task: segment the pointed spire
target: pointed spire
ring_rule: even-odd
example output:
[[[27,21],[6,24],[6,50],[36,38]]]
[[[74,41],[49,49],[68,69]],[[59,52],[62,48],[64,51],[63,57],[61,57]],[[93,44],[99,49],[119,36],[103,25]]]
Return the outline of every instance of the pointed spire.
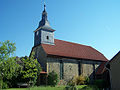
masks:
[[[44,1],[44,13],[46,10],[46,6]]]
[[[42,19],[39,23],[38,29],[40,27],[44,27],[51,28],[47,19],[47,15],[45,1],[44,4],[44,9],[42,13]]]

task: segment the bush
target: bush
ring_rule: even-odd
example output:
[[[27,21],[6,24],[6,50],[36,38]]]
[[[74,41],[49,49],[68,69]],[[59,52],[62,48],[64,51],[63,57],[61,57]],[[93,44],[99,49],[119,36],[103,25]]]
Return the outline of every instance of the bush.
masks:
[[[70,86],[75,86],[76,84],[74,80],[69,80],[67,84],[68,88]]]
[[[76,82],[77,85],[84,85],[85,83],[85,77],[81,75],[76,78],[77,79]]]
[[[53,86],[57,85],[58,81],[58,75],[53,71],[51,72],[50,72],[47,78],[48,85]]]
[[[85,84],[89,84],[90,80],[90,78],[86,76],[85,79]]]
[[[5,89],[9,88],[9,87],[7,82],[3,82],[2,84],[2,88]]]
[[[99,80],[95,80],[94,82],[97,87],[100,88],[104,88],[105,86],[104,80],[100,79]]]
[[[79,75],[81,76],[74,76],[67,84],[67,85],[71,86],[80,85],[84,85],[87,81],[88,83],[89,79],[84,77],[85,76]]]

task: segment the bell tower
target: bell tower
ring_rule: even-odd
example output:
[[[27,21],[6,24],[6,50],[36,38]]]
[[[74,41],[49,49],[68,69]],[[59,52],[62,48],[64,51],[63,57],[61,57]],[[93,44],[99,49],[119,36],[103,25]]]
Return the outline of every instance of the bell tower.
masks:
[[[34,32],[34,46],[36,46],[40,44],[47,44],[54,45],[54,32],[55,30],[51,28],[51,27],[48,20],[47,19],[46,5],[44,3],[44,9],[42,13],[42,18],[40,22],[39,21],[39,26],[38,27]]]

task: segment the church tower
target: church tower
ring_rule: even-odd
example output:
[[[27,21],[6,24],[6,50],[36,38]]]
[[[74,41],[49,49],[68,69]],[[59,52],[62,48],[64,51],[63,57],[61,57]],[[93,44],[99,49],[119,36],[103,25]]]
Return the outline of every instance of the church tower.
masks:
[[[40,44],[47,44],[54,45],[54,32],[55,30],[51,28],[49,23],[47,19],[46,5],[44,5],[44,9],[42,13],[42,18],[40,22],[39,21],[39,26],[38,27],[34,32],[34,46],[36,46]]]

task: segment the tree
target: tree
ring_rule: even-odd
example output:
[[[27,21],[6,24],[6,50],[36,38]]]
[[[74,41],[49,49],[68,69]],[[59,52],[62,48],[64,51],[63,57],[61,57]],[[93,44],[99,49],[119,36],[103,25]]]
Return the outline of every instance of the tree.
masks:
[[[0,63],[6,60],[8,60],[9,57],[13,55],[16,49],[15,44],[16,43],[13,43],[8,40],[4,42],[0,42]]]
[[[13,77],[16,78],[17,78],[18,75],[21,70],[21,66],[18,64],[17,63],[16,57],[12,57],[8,58],[8,60],[4,61],[0,67],[2,70],[1,70],[3,74],[2,79],[3,77],[3,82],[6,82],[7,83],[9,87],[14,87],[12,86],[17,84],[18,83],[14,83],[17,81],[12,82]]]
[[[19,66],[16,62],[15,59],[15,57],[12,57],[16,49],[15,44],[16,43],[13,43],[8,40],[4,42],[0,42],[0,74],[1,82],[4,82],[6,79],[11,79],[12,77],[17,75],[16,72],[18,70]],[[1,84],[1,89],[2,87],[2,83]]]
[[[30,84],[31,83],[34,85],[36,83],[37,77],[39,74],[41,70],[41,67],[38,61],[36,60],[38,59],[34,59],[34,52],[33,52],[30,57],[26,57],[22,58],[23,63],[24,67],[23,65],[23,70],[21,71],[23,75],[23,78],[26,79],[26,83]]]

